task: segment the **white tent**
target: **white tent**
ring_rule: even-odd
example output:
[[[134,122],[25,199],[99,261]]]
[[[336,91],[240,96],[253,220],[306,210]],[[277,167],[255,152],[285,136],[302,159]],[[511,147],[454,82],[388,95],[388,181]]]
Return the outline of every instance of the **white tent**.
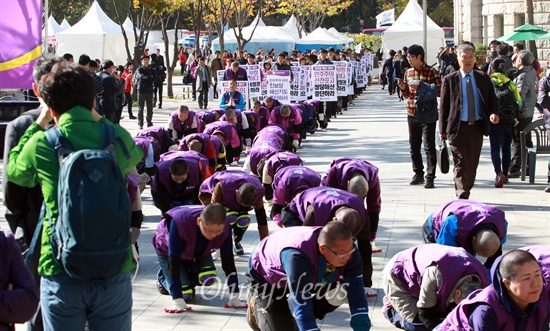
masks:
[[[328,48],[332,47],[337,49],[341,49],[346,42],[342,39],[338,37],[333,35],[325,29],[320,27],[315,30],[306,36],[296,42],[296,49],[303,52],[309,49],[309,50],[314,49],[318,50],[321,48]]]
[[[47,31],[48,37],[51,37],[64,30],[57,22],[53,16],[50,16],[47,21]],[[42,37],[45,37],[46,30],[46,26],[42,31]]]
[[[129,17],[128,16],[124,22],[123,21],[123,26],[127,34],[129,33],[132,35],[134,35],[134,25],[132,21],[131,21]],[[140,31],[136,26],[136,30],[139,36]]]
[[[266,26],[262,19],[258,17],[248,26],[243,29],[243,38],[248,39],[254,30],[252,38],[245,46],[246,51],[256,54],[260,47],[266,51],[274,47],[276,53],[284,51],[290,52],[294,47],[296,38],[292,36],[288,29],[281,26]],[[230,29],[224,33],[224,49],[235,50],[238,46],[236,37],[233,29]],[[212,46],[214,50],[220,49],[219,44],[219,38],[212,41]],[[258,25],[255,27],[257,21]]]
[[[94,1],[88,12],[80,21],[70,28],[57,34],[57,54],[72,53],[76,58],[81,54],[86,54],[93,58],[98,58],[102,60],[108,59],[112,60],[115,64],[125,64],[127,61],[127,55],[125,47],[124,38],[121,32],[121,27],[113,21],[105,14],[96,1]],[[128,36],[129,47],[133,47],[135,40],[133,34]]]
[[[297,40],[300,38],[299,33],[297,20],[293,14],[283,27],[287,30],[289,34],[295,38]]]
[[[384,32],[382,38],[382,45],[385,54],[389,54],[390,49],[398,50],[405,46],[409,46],[415,44],[423,46],[423,11],[419,4],[414,0],[410,0],[405,9],[398,18],[393,25]],[[435,62],[435,57],[440,47],[445,47],[445,38],[443,29],[436,24],[433,20],[427,17],[427,47],[425,59],[428,64]]]
[[[349,44],[354,42],[354,40],[353,38],[347,37],[339,32],[333,27],[332,27],[326,31],[328,31],[330,33],[334,36],[339,38],[343,40],[344,43]]]
[[[71,26],[66,19],[65,17],[60,25],[63,29],[64,30],[65,30],[71,27]]]

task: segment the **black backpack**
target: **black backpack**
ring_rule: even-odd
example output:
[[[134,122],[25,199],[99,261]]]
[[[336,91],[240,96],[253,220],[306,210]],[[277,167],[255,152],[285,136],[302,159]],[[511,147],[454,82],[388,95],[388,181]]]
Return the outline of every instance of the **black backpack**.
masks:
[[[510,88],[510,81],[506,82],[506,83],[499,86],[493,82],[495,93],[499,101],[499,114],[500,122],[508,123],[512,123],[516,117],[519,109],[518,105],[515,99],[514,92]]]

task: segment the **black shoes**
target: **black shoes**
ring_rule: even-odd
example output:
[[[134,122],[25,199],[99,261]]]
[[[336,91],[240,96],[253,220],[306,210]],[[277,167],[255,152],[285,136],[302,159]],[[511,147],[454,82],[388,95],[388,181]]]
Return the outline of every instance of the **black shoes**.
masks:
[[[521,171],[519,170],[515,170],[517,171],[510,171],[508,174],[508,178],[519,178],[521,174]]]
[[[133,115],[130,115],[129,118],[130,119],[135,120],[133,119],[137,119],[138,118]]]
[[[410,185],[414,185],[423,184],[425,181],[423,177],[424,176],[422,176],[415,174],[412,179],[410,183]],[[433,184],[433,179],[432,181],[432,186]]]
[[[426,177],[426,182],[424,186],[424,188],[429,189],[434,188],[434,179],[430,177]]]
[[[244,249],[240,243],[235,243],[234,246],[234,253],[239,256],[244,255]]]

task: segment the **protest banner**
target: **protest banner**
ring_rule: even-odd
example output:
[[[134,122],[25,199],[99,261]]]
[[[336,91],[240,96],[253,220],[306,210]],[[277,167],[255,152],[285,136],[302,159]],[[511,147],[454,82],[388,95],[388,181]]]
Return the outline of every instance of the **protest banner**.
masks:
[[[225,81],[224,80],[225,70],[218,70],[216,73],[218,79],[217,90],[218,88],[218,93],[221,97],[222,91],[221,82]]]
[[[241,67],[247,71],[249,94],[250,98],[256,98],[261,96],[261,84],[260,65],[241,65]]]
[[[236,90],[240,92],[242,94],[245,101],[245,109],[247,108],[249,96],[248,87],[248,81],[237,81],[237,86]],[[221,99],[221,95],[225,94],[224,93],[229,91],[229,87],[230,81],[222,81],[217,84],[219,85],[221,89],[220,94],[220,101]]]
[[[337,86],[337,96],[347,96],[347,81],[348,83],[346,70],[348,62],[340,61],[335,61],[334,64],[336,66]]]
[[[306,100],[305,92],[303,96],[300,95],[300,91],[302,76],[302,72],[301,67],[297,66],[291,66],[292,75],[293,79],[290,85],[290,89],[291,99],[293,101],[299,101]]]
[[[301,66],[300,69],[300,77],[299,96],[300,100],[307,100],[308,95],[307,92],[307,83],[309,80],[309,66]]]
[[[304,85],[305,82],[305,88],[306,98],[312,96],[311,74],[311,66],[303,66],[301,67],[304,72],[305,77],[305,81],[302,81]]]
[[[286,104],[290,103],[290,70],[271,70],[267,72],[267,95],[277,100],[282,104]]]
[[[311,67],[312,72],[313,98],[322,101],[337,101],[337,86],[336,67],[333,63],[332,65],[315,65]]]
[[[354,94],[353,79],[352,75],[353,73],[353,63],[351,62],[347,62],[346,65],[346,71],[347,83],[347,87],[346,89],[347,95],[352,95]]]

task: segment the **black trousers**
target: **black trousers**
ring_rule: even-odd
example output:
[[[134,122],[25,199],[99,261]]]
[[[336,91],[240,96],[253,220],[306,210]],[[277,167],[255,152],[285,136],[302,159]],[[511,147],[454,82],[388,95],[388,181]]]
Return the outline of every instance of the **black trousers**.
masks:
[[[435,135],[436,123],[427,124],[423,124],[418,121],[418,119],[408,115],[409,140],[410,146],[410,152],[414,174],[424,177],[424,169],[421,151],[422,142],[423,143],[427,161],[426,172],[426,177],[435,178],[437,161],[435,145]]]
[[[200,108],[207,108],[208,100],[209,87],[208,82],[204,81],[201,81],[201,88],[199,92],[199,94],[198,103]]]
[[[512,143],[512,155],[509,172],[515,172],[521,170],[521,153],[520,136],[520,132],[524,130],[532,121],[533,117],[529,117],[527,118],[519,118],[518,123],[514,128],[514,135]],[[530,133],[526,138],[528,138],[526,142],[527,146],[531,147],[533,146]]]

